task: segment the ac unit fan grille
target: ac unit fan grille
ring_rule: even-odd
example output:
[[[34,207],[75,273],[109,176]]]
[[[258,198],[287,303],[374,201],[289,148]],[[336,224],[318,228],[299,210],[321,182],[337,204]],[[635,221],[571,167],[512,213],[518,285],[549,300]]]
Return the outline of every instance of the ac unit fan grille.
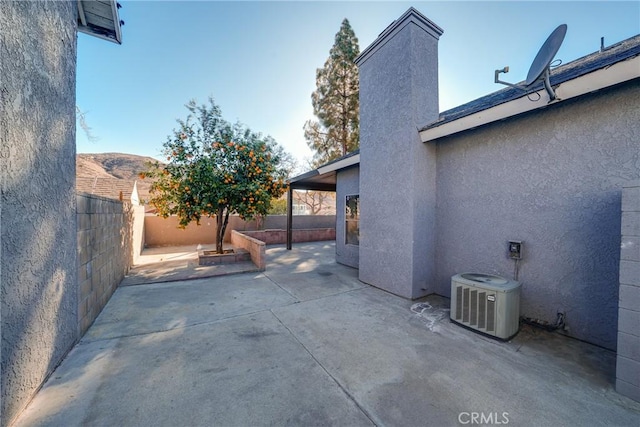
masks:
[[[471,296],[470,301],[470,324],[473,325],[477,325],[477,318],[478,314],[477,305],[478,294],[477,290],[471,290],[470,295]]]
[[[484,329],[488,332],[495,332],[495,304],[496,297],[495,293],[479,292],[463,286],[457,286],[456,289],[457,302],[455,320],[479,328]]]
[[[494,294],[494,299],[489,299],[489,295],[487,298],[487,313],[486,320],[487,318],[487,323],[486,327],[487,331],[495,331],[495,296]]]
[[[480,292],[479,297],[478,308],[479,316],[478,327],[481,328],[485,328],[486,326],[486,292]]]

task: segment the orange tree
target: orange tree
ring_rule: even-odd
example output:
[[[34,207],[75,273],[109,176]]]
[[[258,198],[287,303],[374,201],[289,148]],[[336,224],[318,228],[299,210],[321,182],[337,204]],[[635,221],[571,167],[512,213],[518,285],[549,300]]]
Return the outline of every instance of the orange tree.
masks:
[[[284,164],[290,157],[270,136],[265,137],[240,124],[231,125],[222,118],[220,109],[210,97],[208,104],[198,105],[193,100],[186,105],[189,112],[187,120],[178,120],[179,126],[167,139],[162,149],[168,163],[154,162],[140,177],[144,179],[148,177],[152,179],[149,204],[156,208],[157,214],[165,218],[171,215],[178,215],[180,227],[185,228],[192,220],[198,223],[203,216],[216,217],[216,253],[223,253],[223,241],[230,214],[237,214],[244,220],[267,214],[272,198],[280,197],[286,189],[285,180],[288,172]]]

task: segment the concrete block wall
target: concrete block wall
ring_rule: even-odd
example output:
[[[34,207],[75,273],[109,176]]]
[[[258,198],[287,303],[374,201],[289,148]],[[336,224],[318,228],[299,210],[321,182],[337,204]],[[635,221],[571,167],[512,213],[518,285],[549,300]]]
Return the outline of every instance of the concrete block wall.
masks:
[[[106,304],[132,264],[133,232],[133,210],[130,204],[93,195],[79,194],[77,198],[77,257],[79,292],[78,307],[78,325],[80,337],[87,330]]]
[[[215,244],[215,238],[216,222],[215,218],[202,218],[199,226],[194,222],[190,223],[185,229],[178,228],[179,221],[175,216],[164,218],[153,215],[147,215],[144,219],[144,243],[146,247],[171,246],[202,244]],[[231,242],[231,230],[250,231],[262,229],[286,229],[286,215],[268,215],[259,226],[255,221],[245,221],[233,214],[229,219],[224,241]],[[334,228],[336,224],[336,215],[302,215],[293,217],[293,229],[309,229]]]
[[[624,187],[622,193],[622,205],[620,277],[618,321],[618,332],[616,390],[623,395],[640,402],[640,179]]]
[[[231,242],[234,247],[241,248],[247,250],[250,254],[252,261],[260,271],[264,271],[266,268],[266,243],[253,237],[246,235],[235,230],[231,230]]]
[[[292,242],[295,243],[311,242],[336,240],[336,232],[335,228],[320,228],[318,229],[298,229],[292,230]],[[245,235],[257,239],[267,245],[280,244],[286,244],[287,230],[279,229],[270,229],[268,230],[246,230],[239,232]],[[233,236],[231,242],[234,246]],[[237,232],[235,229],[233,232]]]
[[[334,228],[336,224],[336,215],[294,215],[292,222],[292,229],[309,229]],[[287,223],[286,215],[270,215],[265,218],[262,227],[254,228],[253,229],[286,229]],[[252,223],[247,223],[248,228],[252,226]],[[237,229],[243,231],[239,228],[235,228]]]

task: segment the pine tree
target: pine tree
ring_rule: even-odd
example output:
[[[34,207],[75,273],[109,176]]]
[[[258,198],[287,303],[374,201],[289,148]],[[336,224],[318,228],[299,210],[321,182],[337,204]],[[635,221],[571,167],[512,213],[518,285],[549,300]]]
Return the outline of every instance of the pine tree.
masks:
[[[304,124],[305,138],[310,148],[315,151],[314,158],[316,166],[338,158],[358,148],[359,144],[359,92],[358,69],[354,62],[359,52],[358,40],[346,17],[342,22],[340,30],[336,35],[334,44],[330,51],[329,57],[322,68],[316,70],[316,90],[312,95],[312,102],[314,113],[318,120],[309,120]]]

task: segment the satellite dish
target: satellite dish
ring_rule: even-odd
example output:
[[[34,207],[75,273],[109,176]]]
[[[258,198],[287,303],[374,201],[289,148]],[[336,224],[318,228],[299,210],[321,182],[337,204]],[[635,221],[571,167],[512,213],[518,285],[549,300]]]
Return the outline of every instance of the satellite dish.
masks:
[[[545,88],[548,93],[550,98],[550,102],[557,98],[549,80],[550,66],[564,39],[567,31],[567,24],[561,24],[552,32],[539,50],[531,65],[526,79],[523,85],[516,85],[499,80],[499,74],[508,72],[510,67],[505,67],[501,70],[495,70],[495,83],[499,83],[525,90],[529,90],[536,83],[542,79]]]
[[[558,51],[563,41],[566,34],[567,28],[567,24],[562,24],[553,31],[541,47],[530,68],[525,83],[526,86],[530,86],[534,83],[548,70],[550,65]]]

